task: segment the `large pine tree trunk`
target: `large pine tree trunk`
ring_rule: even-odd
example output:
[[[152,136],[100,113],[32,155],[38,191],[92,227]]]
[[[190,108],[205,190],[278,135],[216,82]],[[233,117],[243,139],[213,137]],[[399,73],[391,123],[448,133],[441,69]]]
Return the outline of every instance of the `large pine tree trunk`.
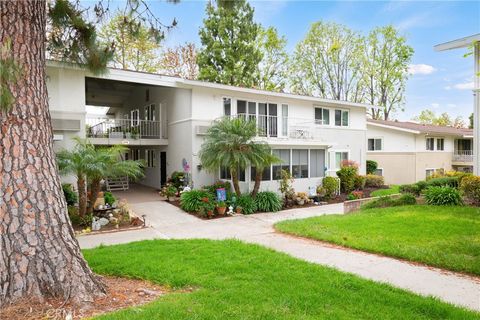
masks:
[[[18,298],[30,297],[41,298],[48,296],[71,298],[76,302],[91,301],[96,295],[105,293],[103,285],[91,271],[82,256],[68,217],[55,161],[45,79],[45,47],[46,2],[33,1],[0,1],[0,42],[4,43],[9,37],[12,42],[11,56],[23,67],[23,74],[10,88],[15,98],[15,103],[11,111],[1,114],[0,127],[0,305]]]

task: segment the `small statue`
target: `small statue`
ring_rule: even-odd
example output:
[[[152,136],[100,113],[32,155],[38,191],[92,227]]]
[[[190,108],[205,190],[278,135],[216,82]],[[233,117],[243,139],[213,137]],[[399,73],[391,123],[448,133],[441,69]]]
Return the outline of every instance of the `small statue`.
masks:
[[[92,220],[92,231],[97,231],[101,229],[101,225],[100,222],[99,222],[97,217],[93,217]]]

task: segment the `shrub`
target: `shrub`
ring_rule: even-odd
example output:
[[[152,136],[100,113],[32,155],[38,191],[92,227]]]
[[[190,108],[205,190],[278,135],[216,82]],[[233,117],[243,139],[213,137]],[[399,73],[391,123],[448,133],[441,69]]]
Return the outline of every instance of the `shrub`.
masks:
[[[355,200],[363,198],[363,192],[361,191],[353,191],[347,196],[347,200]]]
[[[370,174],[367,174],[366,177],[366,181],[365,186],[368,187],[380,187],[384,185],[384,177],[382,176]]]
[[[341,190],[346,193],[349,193],[355,189],[355,179],[357,175],[358,171],[358,168],[352,165],[348,165],[350,166],[342,166],[342,168],[341,169],[337,171],[337,176],[338,176],[340,180]]]
[[[73,192],[72,185],[70,184],[62,184],[62,187],[64,195],[65,198],[68,206],[74,206],[78,201],[78,197],[76,192],[74,190]]]
[[[160,194],[164,197],[166,197],[167,201],[170,201],[170,197],[172,197],[176,195],[178,191],[176,187],[172,184],[169,183],[160,190]]]
[[[104,194],[104,198],[105,204],[107,204],[111,206],[111,204],[112,206],[114,202],[115,204],[116,199],[111,192],[105,192]]]
[[[355,178],[354,183],[355,189],[358,190],[363,190],[365,188],[366,182],[366,178],[365,176],[357,175]]]
[[[170,182],[175,188],[180,189],[184,186],[185,180],[185,173],[180,171],[177,171],[173,172],[168,182]]]
[[[406,194],[410,194],[414,195],[419,196],[421,192],[420,186],[417,184],[407,184],[405,185],[400,185],[399,190],[401,193]]]
[[[404,194],[398,198],[394,198],[389,196],[380,197],[380,198],[367,203],[361,207],[363,208],[361,209],[381,208],[399,206],[408,205],[412,205],[416,204],[416,198],[411,194]]]
[[[258,211],[265,212],[275,212],[281,210],[283,204],[281,198],[274,192],[267,191],[265,192],[258,192],[255,198],[255,203]]]
[[[457,177],[442,177],[438,178],[434,178],[427,181],[426,184],[428,187],[433,186],[447,186],[455,188],[458,188],[459,184],[459,182],[458,184],[459,178]]]
[[[325,193],[324,199],[331,199],[335,197],[338,189],[338,179],[334,177],[324,177],[322,181],[322,186]]]
[[[462,197],[459,191],[455,188],[448,186],[431,186],[426,189],[425,194],[425,200],[427,204],[432,205],[453,205],[457,206],[459,205],[463,205]]]
[[[192,191],[182,192],[180,199],[180,205],[183,210],[189,212],[199,212],[203,205],[204,201],[202,199],[206,198],[213,202],[214,198],[213,194],[205,190],[190,190]]]
[[[242,208],[244,214],[251,214],[256,212],[257,210],[256,201],[248,194],[244,194],[237,198],[236,205]]]
[[[469,176],[465,176],[462,180],[460,186],[461,189],[464,193],[468,200],[469,200],[476,204],[480,204],[480,177],[471,175]]]
[[[378,163],[375,161],[371,160],[367,160],[366,163],[366,170],[367,174],[375,174],[376,171],[378,167]]]
[[[207,186],[204,186],[203,189],[204,189],[212,193],[212,194],[216,194],[216,190],[219,189],[223,188],[227,191],[225,192],[230,192],[231,190],[231,183],[228,181],[217,181],[215,184]]]
[[[428,183],[425,181],[420,181],[415,184],[417,185],[419,192],[419,194],[423,192],[423,190],[424,190],[428,187]]]

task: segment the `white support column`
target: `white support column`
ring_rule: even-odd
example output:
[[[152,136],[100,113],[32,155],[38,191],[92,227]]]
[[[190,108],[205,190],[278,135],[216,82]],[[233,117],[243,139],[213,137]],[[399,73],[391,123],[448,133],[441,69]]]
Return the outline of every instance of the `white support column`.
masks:
[[[473,148],[474,158],[474,175],[480,175],[480,119],[480,41],[474,44],[474,88],[473,92],[474,96],[474,144]]]

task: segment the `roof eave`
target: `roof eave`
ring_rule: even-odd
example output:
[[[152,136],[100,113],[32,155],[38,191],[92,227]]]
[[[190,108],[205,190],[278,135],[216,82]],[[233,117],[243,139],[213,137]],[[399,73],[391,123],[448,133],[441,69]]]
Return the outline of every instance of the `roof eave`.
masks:
[[[467,47],[471,45],[475,42],[480,41],[480,33],[457,39],[447,42],[440,44],[434,46],[434,50],[437,51],[442,51],[461,48]]]

